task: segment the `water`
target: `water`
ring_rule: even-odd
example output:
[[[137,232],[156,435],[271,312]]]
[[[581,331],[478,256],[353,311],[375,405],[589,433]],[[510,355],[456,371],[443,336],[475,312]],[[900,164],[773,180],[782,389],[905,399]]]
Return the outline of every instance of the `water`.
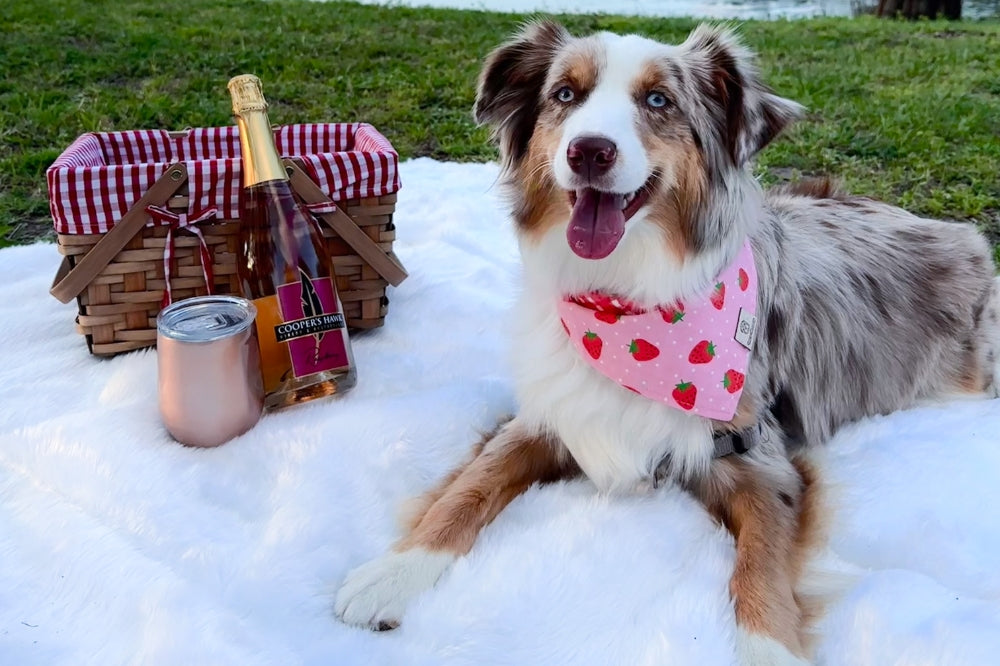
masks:
[[[801,18],[819,16],[850,16],[857,13],[859,6],[876,4],[876,0],[488,0],[360,0],[366,4],[378,4],[478,9],[523,13],[540,12],[563,13],[608,13],[650,16],[689,16],[706,18],[757,19]],[[1000,18],[1000,0],[965,0],[963,4],[963,18]]]

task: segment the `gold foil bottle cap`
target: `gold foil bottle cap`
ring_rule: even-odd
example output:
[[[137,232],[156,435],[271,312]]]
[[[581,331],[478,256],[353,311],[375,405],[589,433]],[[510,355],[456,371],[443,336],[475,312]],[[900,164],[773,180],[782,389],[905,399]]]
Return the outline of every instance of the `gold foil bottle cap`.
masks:
[[[268,105],[263,95],[260,80],[257,76],[250,74],[243,74],[231,78],[228,85],[233,104],[233,110],[236,115],[240,115],[246,111],[266,111]]]

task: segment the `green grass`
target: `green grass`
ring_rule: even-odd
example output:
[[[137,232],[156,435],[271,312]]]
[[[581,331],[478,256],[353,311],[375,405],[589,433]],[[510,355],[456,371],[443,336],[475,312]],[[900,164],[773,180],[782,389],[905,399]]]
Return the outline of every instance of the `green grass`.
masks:
[[[0,6],[0,246],[43,238],[51,227],[43,171],[77,135],[89,131],[223,125],[231,122],[226,82],[234,73],[253,72],[263,79],[274,123],[363,120],[371,122],[390,138],[403,157],[424,156],[453,160],[489,160],[496,156],[470,118],[475,79],[482,57],[521,23],[523,16],[427,9],[384,8],[339,2],[228,0],[5,0]],[[778,92],[808,106],[809,116],[763,153],[758,163],[762,177],[769,182],[815,174],[838,175],[852,191],[891,201],[924,215],[973,220],[998,239],[1000,216],[1000,22],[894,22],[868,18],[745,23],[741,31],[761,56],[762,71]],[[695,23],[690,20],[582,16],[562,18],[576,34],[592,30],[637,31],[662,40],[680,41]]]

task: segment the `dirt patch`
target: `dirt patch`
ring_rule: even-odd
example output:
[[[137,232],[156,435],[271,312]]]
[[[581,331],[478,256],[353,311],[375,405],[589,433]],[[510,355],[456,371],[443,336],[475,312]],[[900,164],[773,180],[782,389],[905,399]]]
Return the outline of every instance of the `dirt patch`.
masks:
[[[55,242],[55,233],[52,227],[51,220],[45,220],[39,220],[19,222],[12,225],[11,228],[3,237],[5,244],[18,245],[28,244],[40,241]]]

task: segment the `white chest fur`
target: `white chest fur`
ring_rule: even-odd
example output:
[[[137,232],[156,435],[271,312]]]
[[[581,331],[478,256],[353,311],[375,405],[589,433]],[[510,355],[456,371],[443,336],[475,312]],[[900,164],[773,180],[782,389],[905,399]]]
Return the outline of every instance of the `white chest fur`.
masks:
[[[521,249],[525,283],[512,325],[512,361],[521,421],[559,437],[584,472],[602,490],[629,490],[648,479],[666,454],[671,455],[673,471],[685,476],[707,472],[714,451],[711,422],[633,393],[591,367],[572,346],[557,314],[557,303],[566,294],[581,293],[597,288],[609,293],[618,293],[638,303],[669,303],[703,289],[738,250],[743,238],[737,233],[722,248],[702,253],[681,265],[664,250],[666,246],[661,228],[645,220],[642,210],[630,221],[622,241],[610,256],[598,262],[579,258],[570,251],[563,226],[556,225],[540,238],[522,238]]]
[[[558,437],[587,476],[603,491],[627,491],[648,480],[658,464],[669,452],[676,471],[687,474],[707,471],[713,451],[711,424],[704,418],[685,413],[631,392],[592,368],[571,345],[557,314],[555,296],[529,284],[515,311],[511,351],[519,408],[519,420]]]

